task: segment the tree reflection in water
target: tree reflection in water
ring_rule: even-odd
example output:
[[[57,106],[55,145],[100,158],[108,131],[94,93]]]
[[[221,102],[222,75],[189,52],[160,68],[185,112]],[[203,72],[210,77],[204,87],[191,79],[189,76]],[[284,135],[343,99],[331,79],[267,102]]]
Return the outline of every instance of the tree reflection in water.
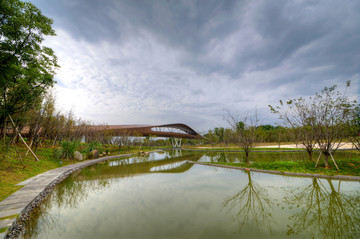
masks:
[[[273,206],[271,201],[265,188],[261,187],[257,183],[252,180],[251,176],[251,172],[247,171],[248,179],[248,184],[240,191],[231,197],[226,199],[223,204],[224,208],[227,208],[228,212],[237,212],[234,219],[238,221],[240,230],[250,230],[255,229],[259,232],[261,230],[271,232],[272,210]]]
[[[28,238],[30,234],[32,238],[36,238],[40,233],[46,235],[46,231],[42,231],[41,228],[47,228],[47,231],[56,231],[60,233],[65,230],[62,224],[57,222],[57,218],[49,209],[55,205],[60,208],[60,207],[77,208],[79,203],[87,199],[91,191],[95,191],[99,194],[103,190],[109,186],[108,180],[101,179],[97,181],[76,181],[80,171],[78,171],[63,181],[60,185],[56,186],[56,188],[42,203],[39,208],[37,208],[33,211],[31,216],[33,220],[26,220],[26,230],[24,234],[24,238]],[[90,171],[95,172],[95,165],[85,169]],[[42,225],[37,227],[37,224]]]
[[[58,185],[55,189],[32,214],[31,219],[26,221],[26,230],[24,236],[26,238],[30,237],[35,238],[42,233],[41,228],[47,228],[48,231],[57,231],[59,234],[66,229],[57,220],[58,215],[54,215],[51,211],[51,207],[64,208],[70,208],[74,209],[91,195],[98,194],[112,186],[112,180],[126,179],[138,175],[153,173],[162,173],[167,172],[178,173],[182,173],[193,167],[193,164],[179,165],[177,167],[167,170],[151,171],[152,168],[166,165],[178,162],[184,162],[189,159],[196,161],[203,155],[199,153],[198,158],[191,154],[183,155],[177,151],[169,151],[158,159],[154,153],[144,157],[140,156],[110,161],[87,167],[74,173]]]
[[[338,182],[338,187],[336,188],[331,180],[322,180],[314,178],[312,180],[312,184],[290,192],[288,197],[285,197],[285,202],[291,206],[297,206],[300,210],[288,219],[293,223],[288,228],[287,235],[298,234],[305,232],[311,234],[311,238],[360,238],[360,200],[359,193],[355,194],[343,193],[340,192],[341,181]],[[329,185],[327,186],[322,182],[325,182]]]
[[[244,162],[244,160],[243,153],[238,153],[220,152],[207,152],[205,157],[203,161],[207,162],[218,163],[227,163],[225,162],[237,163]]]

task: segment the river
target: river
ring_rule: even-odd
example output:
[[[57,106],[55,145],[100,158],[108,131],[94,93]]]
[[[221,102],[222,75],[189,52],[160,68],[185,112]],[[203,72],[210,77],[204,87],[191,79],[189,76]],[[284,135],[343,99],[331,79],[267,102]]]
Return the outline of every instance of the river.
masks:
[[[139,156],[109,161],[83,169],[61,182],[33,215],[25,230],[25,238],[184,238],[356,238],[360,238],[360,182],[284,176],[192,164],[185,160],[202,161],[228,160],[232,158],[237,158],[236,154],[204,153],[177,151],[164,151],[150,154],[144,157]]]

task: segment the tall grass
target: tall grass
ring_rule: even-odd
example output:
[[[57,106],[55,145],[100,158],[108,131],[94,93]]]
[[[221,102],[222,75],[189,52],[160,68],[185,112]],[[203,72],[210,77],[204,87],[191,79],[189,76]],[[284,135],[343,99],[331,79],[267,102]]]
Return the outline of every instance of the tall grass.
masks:
[[[102,145],[97,142],[90,142],[86,148],[85,148],[83,152],[87,154],[93,151],[94,150],[99,150],[101,146]]]
[[[56,149],[54,149],[54,158],[57,159],[73,159],[74,157],[74,153],[76,150],[79,144],[79,141],[62,141],[61,146],[60,148]]]

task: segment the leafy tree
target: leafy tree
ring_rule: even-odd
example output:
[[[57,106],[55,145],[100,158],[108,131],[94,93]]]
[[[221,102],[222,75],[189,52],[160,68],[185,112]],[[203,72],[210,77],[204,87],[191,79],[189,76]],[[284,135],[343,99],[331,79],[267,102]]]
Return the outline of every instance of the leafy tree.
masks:
[[[281,99],[280,101],[280,105],[275,108],[269,105],[272,112],[273,113],[279,114],[280,120],[281,118],[286,126],[292,128],[294,133],[293,142],[302,144],[305,148],[308,154],[311,161],[313,161],[312,153],[315,146],[315,138],[313,130],[309,124],[311,103],[307,103],[305,99],[301,97],[302,98],[290,100],[285,105]]]
[[[226,128],[224,131],[224,142],[226,145],[227,147],[229,143],[233,141],[234,136],[233,132],[230,128]]]
[[[348,125],[350,139],[356,149],[360,151],[360,105],[358,105],[354,111],[354,112]]]
[[[271,125],[267,124],[268,125],[261,125],[257,127],[260,128],[265,131],[270,131],[275,129],[275,127]]]
[[[224,128],[222,127],[218,128],[214,128],[214,132],[218,139],[218,142],[221,146],[221,142],[222,144],[224,141]]]
[[[208,131],[204,136],[209,142],[212,146],[213,148],[214,146],[218,141],[219,140],[218,137],[213,130],[208,130]]]
[[[249,154],[254,145],[257,141],[258,139],[257,128],[259,120],[256,112],[252,115],[247,116],[243,117],[242,121],[239,120],[239,117],[232,114],[228,111],[227,110],[227,115],[224,116],[224,118],[232,128],[235,133],[236,139],[237,142],[240,146],[245,152],[245,159],[246,163],[249,163]]]
[[[325,87],[321,93],[316,93],[314,97],[311,97],[307,100],[301,97],[297,99],[290,100],[285,104],[280,100],[280,106],[275,107],[269,106],[272,112],[278,114],[286,125],[294,129],[296,138],[304,145],[311,157],[312,150],[316,145],[324,155],[324,159],[325,167],[328,168],[328,158],[340,147],[342,140],[347,136],[347,126],[356,109],[356,101],[351,101],[346,95],[346,91],[342,93],[336,90],[337,86],[335,85],[329,88]],[[348,87],[351,85],[349,80],[346,85]]]
[[[0,126],[4,126],[5,121],[7,116],[16,113],[25,111],[31,107],[35,99],[43,94],[50,87],[54,84],[54,76],[56,68],[58,68],[57,59],[52,49],[42,45],[45,36],[54,36],[55,33],[51,26],[53,22],[51,19],[43,15],[40,10],[30,3],[17,0],[2,0],[0,3],[0,90]]]

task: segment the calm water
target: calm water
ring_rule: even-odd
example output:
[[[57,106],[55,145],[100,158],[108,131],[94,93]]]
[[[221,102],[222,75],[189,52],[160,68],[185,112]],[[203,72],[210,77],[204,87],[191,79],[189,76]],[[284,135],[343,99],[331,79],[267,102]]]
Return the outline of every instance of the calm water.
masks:
[[[217,156],[221,161],[224,154],[212,155],[178,151],[176,152],[154,153],[146,157],[137,157],[115,160],[87,168],[74,174],[59,185],[35,214],[27,227],[25,238],[204,238],[208,239],[215,238],[360,238],[360,183],[332,180],[280,176],[189,164],[185,160],[205,161],[210,160],[215,161]],[[226,156],[226,160],[237,155],[233,154]]]

